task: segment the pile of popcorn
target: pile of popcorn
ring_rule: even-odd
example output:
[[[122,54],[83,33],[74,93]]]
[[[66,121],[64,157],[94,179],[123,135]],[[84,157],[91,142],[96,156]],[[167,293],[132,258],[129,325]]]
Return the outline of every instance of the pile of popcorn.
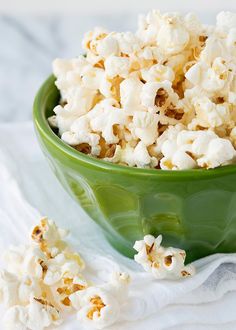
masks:
[[[55,327],[61,324],[65,317],[76,311],[78,318],[85,326],[101,329],[114,323],[119,317],[121,306],[125,303],[128,293],[129,276],[125,273],[111,273],[111,277],[110,282],[100,284],[95,286],[84,278],[84,272],[85,264],[79,254],[72,250],[70,246],[63,240],[68,232],[57,227],[53,221],[43,218],[38,226],[33,229],[29,245],[20,247],[13,247],[3,255],[6,266],[6,268],[0,272],[0,301],[5,305],[6,309],[4,317],[5,330],[41,330],[51,326]]]
[[[51,326],[55,327],[61,324],[66,318],[76,312],[79,323],[84,325],[85,329],[89,328],[102,329],[107,327],[119,320],[123,310],[127,308],[127,303],[129,295],[129,286],[130,278],[128,274],[123,272],[111,272],[110,281],[99,284],[91,283],[87,278],[85,264],[80,255],[71,248],[64,239],[68,232],[57,227],[53,221],[43,218],[40,223],[33,229],[29,244],[25,246],[12,247],[4,253],[5,269],[0,272],[0,302],[4,304],[6,309],[4,316],[4,330],[42,330]],[[184,266],[185,254],[183,250],[161,247],[162,236],[155,239],[152,235],[146,235],[142,241],[137,241],[133,247],[139,252],[134,259],[157,279],[178,279],[195,274],[193,266]]]
[[[62,140],[79,151],[109,162],[144,168],[154,168],[168,170],[180,170],[196,168],[212,168],[236,162],[236,20],[236,13],[222,12],[217,15],[216,26],[204,26],[193,13],[184,16],[174,13],[161,14],[157,9],[140,18],[137,32],[110,32],[101,28],[96,28],[85,35],[82,43],[85,54],[73,59],[56,59],[53,63],[53,71],[56,78],[56,85],[61,94],[61,103],[54,108],[55,115],[49,118],[50,125],[57,128]]]

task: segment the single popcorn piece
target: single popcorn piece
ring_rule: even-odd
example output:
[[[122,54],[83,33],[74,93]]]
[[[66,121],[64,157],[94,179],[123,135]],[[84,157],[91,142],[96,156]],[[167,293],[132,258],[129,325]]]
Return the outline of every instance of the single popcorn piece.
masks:
[[[48,118],[49,124],[62,140],[76,150],[111,163],[144,168],[152,168],[164,170],[190,170],[198,168],[210,169],[236,162],[231,150],[236,148],[236,144],[233,130],[236,125],[236,13],[222,12],[217,15],[215,27],[202,24],[193,12],[182,16],[177,13],[162,13],[157,10],[152,10],[145,16],[140,17],[137,32],[110,32],[102,28],[97,28],[85,34],[82,44],[86,54],[70,59],[56,59],[53,63],[53,72],[56,78],[55,83],[61,94],[61,100],[54,110],[54,115]],[[180,125],[193,136],[193,142],[183,143],[177,133],[173,138],[169,132]],[[225,157],[215,156],[223,143],[227,144]],[[229,142],[218,140],[209,147],[212,133],[215,138],[223,139]]]
[[[130,280],[128,275],[125,273],[113,273],[110,282],[96,287],[89,287],[87,290],[79,291],[71,295],[71,299],[73,307],[78,311],[78,319],[86,325],[98,329],[102,329],[115,323],[119,317],[121,312],[122,305],[124,305],[126,301],[128,293],[127,294],[128,285]]]
[[[113,55],[114,56],[120,55],[119,54],[120,50],[119,48],[119,44],[117,40],[116,36],[114,33],[110,33],[102,39],[101,39],[97,45],[97,50],[98,54],[104,58],[106,58]]]
[[[51,220],[45,217],[46,218],[42,218],[39,225],[33,228],[31,235],[31,238],[34,243],[38,245],[42,252],[44,252],[48,258],[52,257],[51,253],[53,254],[58,253],[63,250],[67,247],[67,244],[62,240],[68,235],[68,231],[65,230],[57,227],[55,223]]]
[[[81,258],[80,255],[67,249],[63,251],[63,252],[48,260],[46,264],[47,269],[46,270],[43,278],[43,282],[47,285],[52,285],[64,278],[65,276],[72,277],[72,278],[80,273],[84,268],[84,262]]]
[[[48,258],[42,250],[37,246],[27,246],[23,249],[19,249],[18,253],[17,249],[13,247],[4,253],[3,258],[5,262],[7,271],[13,274],[17,274],[19,276],[29,276],[34,277],[40,279],[44,277],[47,268],[46,263]]]
[[[169,247],[171,248],[164,248],[161,244],[162,240],[162,236],[160,235],[156,238],[151,235],[146,235],[143,240],[136,241],[134,245],[134,249],[138,252],[134,257],[135,261],[141,265],[145,271],[150,272],[155,278],[160,279],[176,279],[185,277],[193,275],[195,272],[193,265],[185,266],[184,264],[186,255],[184,250]]]
[[[137,52],[140,51],[142,44],[137,36],[131,32],[123,32],[119,33],[115,33],[117,34],[115,36],[119,46],[120,55],[129,55]]]
[[[169,81],[164,81],[159,83],[157,82],[149,82],[144,85],[142,90],[141,97],[141,101],[142,105],[149,109],[153,112],[159,110],[156,108],[166,108],[171,103],[176,104],[178,100],[178,96],[173,90]]]
[[[90,31],[86,33],[82,42],[82,45],[85,51],[88,51],[94,53],[95,55],[99,55],[98,54],[97,48],[99,44],[108,34],[108,32],[104,29],[100,27],[96,27],[93,31]]]
[[[228,123],[230,126],[231,122],[230,113],[230,109],[228,105],[226,104],[216,104],[211,101],[207,98],[205,97],[201,97],[203,98],[197,98],[193,100],[193,104],[196,112],[196,117],[189,125],[189,129],[194,128],[194,125],[198,124],[199,125],[203,127],[210,128],[214,128]]]
[[[150,155],[145,144],[141,141],[140,141],[134,149],[133,153],[134,161],[137,167],[153,167],[157,166],[158,162],[156,158],[151,156]]]
[[[147,146],[151,145],[154,143],[158,136],[158,132],[156,128],[157,127],[158,117],[157,115],[142,111],[136,111],[135,113],[134,111],[133,121],[130,125],[129,128],[131,132],[135,137],[139,139]]]
[[[175,79],[175,75],[174,72],[171,67],[159,64],[158,64],[151,66],[151,68],[141,70],[142,78],[147,82],[154,82],[171,81],[171,82]]]
[[[201,167],[212,168],[217,167],[224,164],[229,164],[233,162],[235,160],[236,156],[236,152],[232,145],[230,141],[225,139],[220,138],[216,138],[212,140],[211,140],[208,146],[208,149],[206,155],[201,158],[199,158],[198,162]]]
[[[163,21],[157,34],[157,45],[159,46],[163,53],[170,55],[176,54],[184,50],[187,45],[189,41],[189,34],[187,30],[181,22],[181,18],[177,16],[168,14],[167,14],[163,16]]]
[[[131,77],[123,80],[120,85],[120,101],[122,106],[124,110],[128,115],[132,115],[135,111],[140,110],[144,110],[144,109],[141,104],[140,95],[142,90],[143,84],[139,79]]]

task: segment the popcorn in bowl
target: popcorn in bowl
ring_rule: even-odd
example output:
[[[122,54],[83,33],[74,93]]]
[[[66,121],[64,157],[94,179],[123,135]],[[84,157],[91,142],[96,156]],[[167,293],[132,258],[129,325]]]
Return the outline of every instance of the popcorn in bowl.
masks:
[[[53,71],[56,78],[55,83],[61,94],[61,103],[54,108],[55,115],[48,119],[51,126],[58,129],[58,133],[62,140],[77,150],[108,162],[136,167],[170,170],[182,170],[200,168],[208,169],[236,163],[235,127],[236,119],[236,71],[235,48],[236,14],[227,12],[218,13],[215,27],[202,24],[194,14],[190,13],[184,16],[174,13],[161,14],[158,10],[153,10],[145,16],[140,17],[137,32],[110,32],[101,28],[96,28],[85,35],[82,43],[85,54],[73,59],[56,59],[53,63]]]

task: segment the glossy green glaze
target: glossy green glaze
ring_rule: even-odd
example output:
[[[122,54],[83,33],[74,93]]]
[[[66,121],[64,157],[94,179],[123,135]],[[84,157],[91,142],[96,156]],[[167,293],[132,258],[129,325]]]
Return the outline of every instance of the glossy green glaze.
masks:
[[[132,247],[135,240],[140,239],[146,234],[150,233],[155,235],[162,234],[164,238],[164,245],[182,248],[187,250],[188,262],[215,252],[236,252],[236,166],[232,165],[212,170],[167,171],[131,168],[112,164],[90,157],[75,150],[62,142],[58,136],[52,131],[47,122],[47,117],[53,113],[53,107],[59,103],[59,93],[54,84],[54,77],[50,76],[41,88],[36,97],[34,105],[34,121],[38,138],[43,151],[57,177],[69,193],[79,202],[82,207],[104,230],[105,235],[112,245],[125,255],[131,256],[135,253]]]

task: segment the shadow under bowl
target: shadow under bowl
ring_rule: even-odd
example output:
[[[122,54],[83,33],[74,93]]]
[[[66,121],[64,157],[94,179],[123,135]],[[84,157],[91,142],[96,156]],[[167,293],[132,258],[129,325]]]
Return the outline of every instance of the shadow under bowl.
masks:
[[[64,187],[89,215],[95,221],[103,228],[105,236],[114,247],[123,254],[130,257],[134,255],[133,245],[136,240],[142,239],[145,234],[163,235],[163,245],[186,249],[188,262],[213,253],[226,252],[236,252],[236,165],[231,165],[211,170],[201,169],[173,171],[133,168],[120,165],[111,164],[84,154],[65,144],[49,126],[47,118],[53,114],[53,108],[59,103],[60,95],[54,83],[54,76],[50,76],[41,87],[35,99],[33,114],[34,124],[41,147],[55,174]]]

